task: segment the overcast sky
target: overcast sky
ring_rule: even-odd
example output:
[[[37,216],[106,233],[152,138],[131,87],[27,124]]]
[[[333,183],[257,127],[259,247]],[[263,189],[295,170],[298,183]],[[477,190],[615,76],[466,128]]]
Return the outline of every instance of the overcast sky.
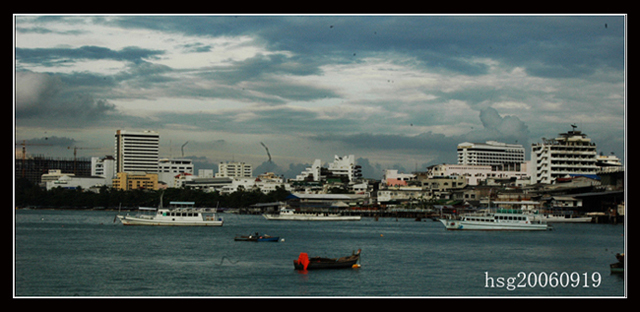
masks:
[[[115,130],[154,130],[160,132],[162,157],[192,157],[200,169],[215,168],[220,161],[242,161],[253,164],[255,175],[267,170],[291,176],[318,158],[330,163],[335,155],[355,155],[369,177],[381,179],[381,169],[396,168],[406,172],[439,163],[457,163],[457,143],[494,141],[523,144],[530,160],[531,144],[570,130],[573,123],[597,144],[599,152],[618,155],[624,162],[626,42],[626,15],[464,15],[450,16],[410,15],[279,15],[273,16],[245,15],[151,16],[121,15],[65,16],[15,15],[15,100],[14,105],[15,141],[28,141],[27,153],[58,157],[73,157],[73,145],[79,157],[113,155]]]

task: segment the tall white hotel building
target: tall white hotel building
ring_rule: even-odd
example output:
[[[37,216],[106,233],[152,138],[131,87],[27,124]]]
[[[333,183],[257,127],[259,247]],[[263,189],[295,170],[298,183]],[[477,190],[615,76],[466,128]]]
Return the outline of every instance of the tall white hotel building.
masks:
[[[596,174],[598,167],[596,164],[597,159],[596,144],[591,142],[587,135],[575,130],[559,134],[560,136],[554,139],[542,139],[543,143],[532,144],[532,151],[531,160],[537,171],[532,176],[532,183],[553,183],[556,178],[572,175]]]
[[[159,133],[155,131],[151,131],[135,132],[123,130],[117,130],[115,134],[115,172],[137,172],[158,173],[159,149]]]

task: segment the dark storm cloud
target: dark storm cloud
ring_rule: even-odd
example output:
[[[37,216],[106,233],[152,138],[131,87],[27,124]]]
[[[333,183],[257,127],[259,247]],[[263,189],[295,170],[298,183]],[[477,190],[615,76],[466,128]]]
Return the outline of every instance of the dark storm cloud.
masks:
[[[87,60],[108,60],[125,61],[137,63],[145,59],[153,59],[164,53],[164,51],[156,50],[143,49],[136,47],[126,47],[118,51],[103,47],[95,46],[84,46],[77,48],[15,48],[16,63],[21,63],[38,64],[44,66],[59,66],[65,63]]]
[[[77,87],[69,87],[59,76],[32,72],[16,72],[16,88],[15,107],[16,117],[20,122],[31,123],[35,125],[50,125],[57,124],[62,127],[78,127],[87,125],[106,117],[107,114],[115,112],[115,107],[106,100],[94,98],[91,93],[77,92]]]

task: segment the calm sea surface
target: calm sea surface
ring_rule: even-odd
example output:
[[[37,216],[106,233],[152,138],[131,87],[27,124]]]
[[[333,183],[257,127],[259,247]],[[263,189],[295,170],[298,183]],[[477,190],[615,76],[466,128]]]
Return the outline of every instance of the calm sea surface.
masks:
[[[622,297],[626,295],[624,276],[610,274],[609,264],[616,262],[615,253],[624,251],[624,226],[607,224],[556,224],[551,232],[502,232],[446,231],[440,222],[384,218],[378,221],[368,218],[354,222],[267,221],[262,216],[224,214],[224,227],[126,227],[114,220],[115,212],[93,211],[15,210],[14,295],[18,297],[60,296],[191,297],[350,297],[519,296]],[[339,257],[348,255],[361,248],[361,268],[353,269],[300,272],[294,270],[292,261],[303,251],[313,256]],[[235,242],[233,236],[257,231],[284,238],[280,243]]]

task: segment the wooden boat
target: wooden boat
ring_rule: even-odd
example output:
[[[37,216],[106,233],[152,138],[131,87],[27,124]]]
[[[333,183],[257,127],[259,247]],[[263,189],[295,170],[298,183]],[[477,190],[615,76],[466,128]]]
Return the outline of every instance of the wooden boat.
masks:
[[[618,261],[617,263],[614,263],[610,265],[611,273],[624,273],[624,253],[621,254],[619,253],[615,255]]]
[[[279,241],[279,237],[275,237],[265,234],[260,234],[256,232],[257,233],[245,236],[237,236],[233,239],[236,241],[244,241],[263,242],[277,242]]]
[[[331,269],[352,268],[359,267],[358,263],[361,250],[360,249],[356,252],[352,253],[352,255],[338,258],[331,258],[315,257],[309,258],[307,253],[302,252],[297,260],[293,260],[295,270],[304,270],[327,269]]]

